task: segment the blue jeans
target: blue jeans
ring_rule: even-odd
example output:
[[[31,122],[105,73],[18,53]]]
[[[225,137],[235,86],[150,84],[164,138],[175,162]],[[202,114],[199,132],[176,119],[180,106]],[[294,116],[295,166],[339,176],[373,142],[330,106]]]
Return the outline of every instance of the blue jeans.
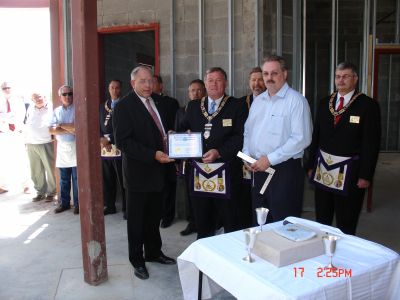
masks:
[[[65,208],[69,208],[70,207],[70,203],[71,197],[70,198],[71,186],[71,174],[72,176],[73,194],[74,206],[75,208],[79,208],[78,199],[77,174],[77,168],[75,167],[70,167],[68,168],[59,168],[60,172],[60,180],[61,202],[61,206]]]

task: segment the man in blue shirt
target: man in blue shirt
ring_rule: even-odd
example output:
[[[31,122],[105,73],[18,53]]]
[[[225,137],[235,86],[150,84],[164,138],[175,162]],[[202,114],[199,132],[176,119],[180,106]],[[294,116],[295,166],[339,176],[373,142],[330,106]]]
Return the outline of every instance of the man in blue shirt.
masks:
[[[74,115],[73,95],[72,86],[64,85],[60,87],[58,92],[62,105],[58,107],[54,110],[50,129],[50,133],[56,136],[57,142],[57,149],[56,166],[60,171],[60,191],[61,193],[60,206],[55,209],[55,213],[60,213],[66,210],[70,209],[70,203],[71,178],[72,176],[74,211],[74,214],[79,214],[78,196],[77,177],[76,145],[75,138]]]
[[[254,183],[252,189],[253,220],[255,224],[255,207],[266,207],[270,209],[268,221],[278,221],[284,219],[288,216],[300,216],[302,209],[304,182],[304,175],[301,162],[305,148],[311,143],[312,127],[309,105],[305,98],[287,85],[287,70],[285,60],[279,56],[272,55],[266,58],[262,65],[263,77],[267,90],[258,96],[252,104],[248,118],[245,125],[243,152],[258,161],[246,167],[253,172]],[[275,172],[269,185],[263,195],[259,193],[268,175],[265,171],[270,167],[274,168]]]

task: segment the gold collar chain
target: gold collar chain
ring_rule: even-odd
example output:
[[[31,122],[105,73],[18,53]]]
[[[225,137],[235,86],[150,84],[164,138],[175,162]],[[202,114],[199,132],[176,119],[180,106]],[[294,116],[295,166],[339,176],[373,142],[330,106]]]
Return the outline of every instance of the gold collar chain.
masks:
[[[335,110],[333,103],[338,93],[339,92],[334,92],[331,96],[329,102],[329,109],[331,114],[335,117],[344,113],[349,107],[362,93],[360,92],[356,94],[354,94],[350,100],[343,108],[338,111]]]
[[[211,122],[211,120],[218,115],[226,103],[229,97],[227,94],[222,100],[217,110],[210,116],[206,110],[205,107],[204,102],[205,104],[205,98],[207,97],[203,97],[201,100],[201,109],[203,116],[207,119],[210,124]]]

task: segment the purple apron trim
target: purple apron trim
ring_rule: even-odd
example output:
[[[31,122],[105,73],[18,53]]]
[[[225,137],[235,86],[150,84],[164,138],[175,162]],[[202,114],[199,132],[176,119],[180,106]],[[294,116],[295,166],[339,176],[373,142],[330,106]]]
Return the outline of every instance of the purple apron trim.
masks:
[[[192,168],[190,178],[190,195],[196,197],[209,197],[226,199],[230,199],[230,168],[229,163],[224,163],[221,167],[214,171],[210,173],[205,172],[200,168],[196,164],[196,162],[192,160],[191,163]],[[205,178],[210,178],[216,175],[220,176],[225,169],[225,188],[226,194],[199,191],[196,191],[194,185],[194,175],[202,174]]]
[[[352,169],[352,162],[359,159],[359,155],[356,155],[344,161],[332,165],[328,165],[323,158],[322,154],[320,149],[318,149],[317,155],[312,173],[310,180],[309,178],[310,183],[323,190],[337,194],[343,196],[348,196],[348,186]],[[328,171],[339,167],[341,170],[344,169],[344,165],[347,165],[347,171],[346,175],[344,179],[343,188],[342,190],[334,189],[322,184],[319,182],[314,180],[317,168],[319,164],[323,164]]]

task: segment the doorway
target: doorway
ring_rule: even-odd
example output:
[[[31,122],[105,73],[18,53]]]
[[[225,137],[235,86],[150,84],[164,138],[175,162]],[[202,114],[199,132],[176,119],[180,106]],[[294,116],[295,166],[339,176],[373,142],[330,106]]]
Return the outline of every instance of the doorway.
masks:
[[[130,74],[133,68],[139,65],[146,65],[152,67],[155,74],[159,74],[159,23],[153,23],[151,24],[145,24],[130,26],[103,28],[98,29],[99,37],[100,83],[101,90],[99,95],[104,95],[103,101],[108,98],[107,87],[108,82],[113,79],[119,79],[122,83],[122,96],[131,91],[130,80]]]

